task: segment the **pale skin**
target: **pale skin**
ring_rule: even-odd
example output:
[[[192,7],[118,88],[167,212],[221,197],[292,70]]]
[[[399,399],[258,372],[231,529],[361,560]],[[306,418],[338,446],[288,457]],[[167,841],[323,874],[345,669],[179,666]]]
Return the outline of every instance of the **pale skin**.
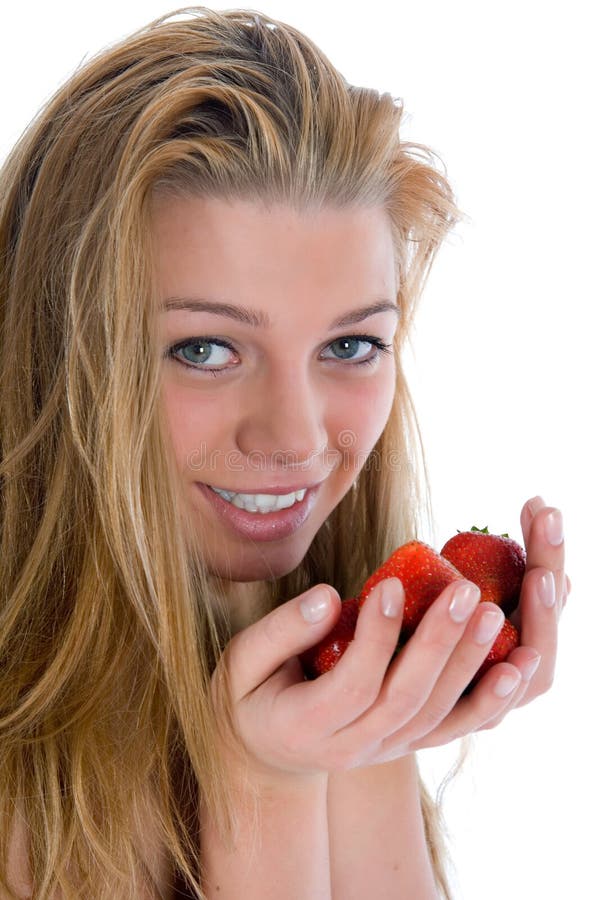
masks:
[[[329,633],[340,613],[340,597],[332,586],[322,584],[257,618],[256,603],[262,581],[290,572],[302,560],[319,528],[352,485],[358,470],[339,464],[342,457],[363,463],[385,427],[394,395],[395,359],[362,340],[353,344],[352,360],[340,355],[340,340],[367,335],[391,345],[399,318],[393,310],[380,311],[358,323],[331,329],[334,319],[383,299],[395,304],[396,282],[390,228],[381,209],[323,210],[304,216],[283,205],[267,209],[257,203],[190,197],[157,201],[153,218],[157,274],[161,298],[198,298],[250,308],[270,320],[270,328],[256,327],[210,312],[173,309],[159,313],[160,354],[177,343],[217,337],[234,349],[211,344],[208,362],[190,354],[163,358],[162,399],[179,471],[203,538],[211,572],[226,589],[239,628],[221,657],[231,676],[236,725],[251,762],[250,774],[261,796],[262,847],[249,864],[243,826],[237,854],[227,854],[210,822],[203,823],[209,897],[347,900],[367,896],[409,896],[415,900],[434,900],[437,896],[427,852],[418,800],[415,751],[498,725],[510,710],[528,703],[550,688],[555,667],[558,622],[570,585],[564,571],[564,547],[560,512],[537,497],[524,504],[520,517],[528,563],[518,612],[523,644],[488,672],[469,696],[460,697],[492,645],[504,619],[494,604],[478,603],[478,591],[466,581],[454,582],[439,595],[403,651],[390,664],[402,622],[403,589],[398,579],[388,579],[370,594],[358,620],[355,639],[334,670],[306,682],[297,655]],[[196,488],[198,480],[225,489],[259,492],[265,484],[294,485],[321,482],[312,514],[289,538],[255,543],[231,531]],[[261,470],[248,464],[252,452],[266,460],[285,450],[287,464]],[[155,872],[160,898],[169,897],[170,870],[166,861]],[[196,466],[200,444],[210,465]],[[374,365],[353,362],[374,356]],[[343,436],[355,436],[350,451]],[[236,453],[237,468],[225,464]],[[219,369],[215,377],[201,367]],[[231,779],[239,778],[232,761]]]

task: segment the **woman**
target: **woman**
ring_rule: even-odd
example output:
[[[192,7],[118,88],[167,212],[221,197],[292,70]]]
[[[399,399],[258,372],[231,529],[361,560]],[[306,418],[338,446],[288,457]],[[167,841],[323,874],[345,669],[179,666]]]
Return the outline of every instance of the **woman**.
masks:
[[[197,7],[183,20],[164,17],[87,63],[53,98],[17,145],[0,174],[2,535],[0,629],[2,887],[7,896],[121,898],[259,897],[449,896],[434,807],[419,780],[415,752],[497,724],[510,708],[530,701],[552,683],[558,618],[567,588],[560,512],[533,498],[520,516],[529,560],[519,609],[523,645],[489,671],[469,696],[459,699],[502,625],[502,615],[465,581],[442,592],[402,654],[391,662],[401,623],[403,594],[399,580],[387,579],[364,606],[354,642],[334,671],[306,682],[297,656],[331,630],[341,605],[396,546],[417,535],[426,499],[419,489],[418,434],[399,356],[434,253],[458,216],[450,187],[427,149],[398,140],[402,107],[389,96],[349,85],[308,38],[283,23],[243,10],[220,13]]]

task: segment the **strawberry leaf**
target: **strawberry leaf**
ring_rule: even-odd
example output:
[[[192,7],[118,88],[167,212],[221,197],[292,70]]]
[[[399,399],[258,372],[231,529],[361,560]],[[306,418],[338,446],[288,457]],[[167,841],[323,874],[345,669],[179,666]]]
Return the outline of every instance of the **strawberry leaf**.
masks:
[[[481,529],[476,526],[472,526],[470,530],[473,532],[486,534],[490,534],[490,533],[487,526],[486,526],[482,529]],[[509,538],[509,534],[508,533],[504,533],[498,536],[501,536],[499,537]]]

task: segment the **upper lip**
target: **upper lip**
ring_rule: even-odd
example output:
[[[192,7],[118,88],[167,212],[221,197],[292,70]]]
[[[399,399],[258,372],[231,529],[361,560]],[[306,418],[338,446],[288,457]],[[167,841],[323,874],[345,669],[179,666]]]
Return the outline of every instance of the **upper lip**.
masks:
[[[225,490],[234,493],[238,493],[254,495],[259,494],[285,495],[305,489],[307,490],[317,486],[323,482],[321,481],[309,485],[305,484],[289,485],[284,486],[278,485],[271,485],[248,489],[234,488],[223,488],[218,485],[206,485],[212,487],[216,487],[220,490]]]

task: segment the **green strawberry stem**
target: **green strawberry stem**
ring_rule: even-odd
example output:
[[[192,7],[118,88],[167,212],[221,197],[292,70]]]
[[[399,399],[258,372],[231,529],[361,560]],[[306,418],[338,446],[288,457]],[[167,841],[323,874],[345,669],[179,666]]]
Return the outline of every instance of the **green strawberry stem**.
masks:
[[[484,534],[488,534],[490,533],[486,525],[482,530],[476,526],[472,526],[470,530],[472,532],[480,533]],[[504,533],[499,536],[509,538],[508,533]],[[457,530],[457,533],[461,533],[460,530]]]

